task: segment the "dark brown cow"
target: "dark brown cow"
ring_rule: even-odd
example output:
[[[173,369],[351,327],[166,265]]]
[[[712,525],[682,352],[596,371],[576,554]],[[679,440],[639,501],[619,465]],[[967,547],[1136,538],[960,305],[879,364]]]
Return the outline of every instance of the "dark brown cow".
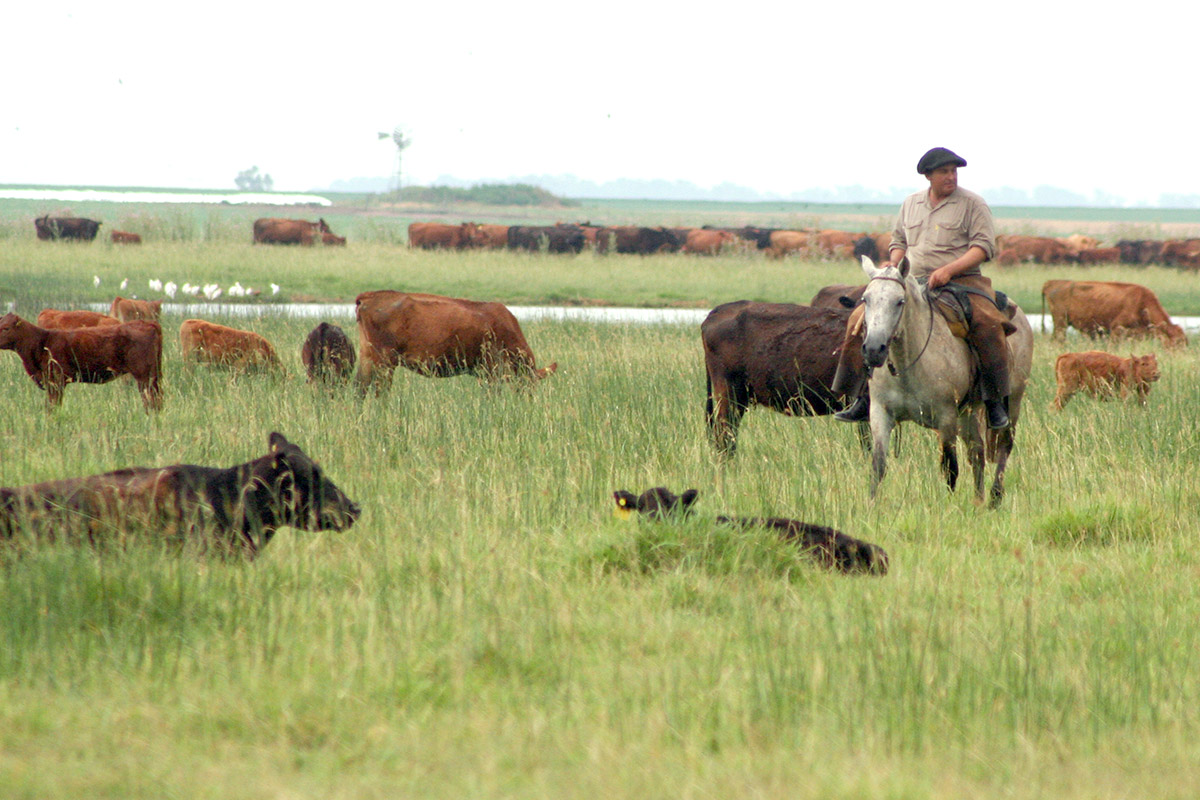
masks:
[[[1076,257],[1078,261],[1081,265],[1091,265],[1113,263],[1119,263],[1121,259],[1121,250],[1117,247],[1109,248],[1086,248],[1078,250]]]
[[[139,319],[156,321],[160,319],[163,301],[159,300],[151,301],[125,298],[118,296],[111,302],[109,315],[123,322]]]
[[[1200,239],[1185,239],[1183,240],[1168,240],[1163,242],[1157,258],[1158,262],[1166,266],[1192,268],[1200,265]]]
[[[597,252],[603,254],[611,251],[623,254],[634,254],[647,255],[662,252],[670,252],[676,249],[675,237],[664,228],[660,227],[655,228],[639,226],[613,226],[600,229],[597,233]]]
[[[19,355],[26,371],[38,387],[46,390],[48,411],[61,404],[65,386],[70,382],[105,383],[123,374],[129,374],[136,380],[147,411],[161,408],[161,388],[162,332],[157,323],[140,320],[116,325],[60,330],[47,329],[32,324],[11,312],[0,319],[0,349],[13,350]]]
[[[1183,346],[1188,342],[1181,327],[1172,322],[1154,293],[1146,287],[1131,283],[1092,281],[1051,280],[1045,282],[1042,292],[1043,306],[1051,315],[1054,327],[1053,337],[1061,340],[1069,326],[1073,326],[1082,333],[1091,338],[1110,334],[1115,337],[1149,335],[1158,336],[1167,346]]]
[[[61,240],[94,241],[102,222],[84,218],[64,217],[52,218],[46,215],[40,218],[35,219],[35,229],[38,240]]]
[[[1164,243],[1156,240],[1121,240],[1116,244],[1121,254],[1121,263],[1140,265],[1144,265],[1158,261]]]
[[[139,234],[128,232],[115,230],[110,233],[110,239],[112,243],[119,244],[142,244],[142,239]]]
[[[716,307],[701,324],[707,379],[706,418],[713,442],[720,453],[731,455],[735,452],[739,422],[750,406],[758,404],[790,416],[827,415],[841,409],[845,399],[831,390],[850,308],[815,308],[791,304],[757,303],[741,300]]]
[[[333,234],[323,217],[316,222],[283,218],[260,218],[253,223],[253,242],[257,244],[274,244],[312,246],[321,234]]]
[[[358,380],[362,389],[373,384],[380,393],[389,389],[394,369],[398,365],[432,377],[446,377],[470,373],[491,381],[505,375],[537,379],[544,378],[555,371],[557,363],[541,369],[536,368],[534,356],[515,317],[507,307],[497,302],[483,302],[426,294],[382,290],[362,293],[356,299],[356,314],[360,343]]]
[[[237,329],[199,319],[188,319],[181,324],[180,337],[182,357],[185,364],[203,363],[238,369],[272,368],[279,369],[281,365],[273,345],[261,335],[254,332]]]
[[[94,543],[143,531],[153,541],[188,541],[219,553],[241,553],[251,558],[268,543],[282,525],[310,531],[348,529],[362,512],[301,449],[277,432],[269,435],[269,452],[260,458],[227,468],[188,465],[126,468],[102,474],[0,489],[0,538],[77,539]]]
[[[507,245],[509,249],[537,252],[542,251],[559,254],[570,253],[577,254],[581,252],[588,240],[581,226],[560,223],[552,226],[509,226],[507,233]]]
[[[859,303],[866,288],[866,284],[856,286],[837,284],[821,288],[813,297],[809,305],[813,307],[826,308],[852,308]]]
[[[1132,388],[1135,393],[1139,403],[1144,406],[1152,383],[1158,380],[1160,376],[1156,355],[1152,353],[1140,357],[1132,356],[1125,358],[1101,351],[1088,351],[1079,353],[1064,353],[1057,358],[1055,368],[1057,392],[1051,407],[1060,411],[1072,395],[1082,390],[1094,397],[1105,400],[1118,393],[1123,400]]]
[[[60,310],[47,308],[41,311],[36,320],[36,326],[48,329],[65,329],[86,328],[121,324],[122,320],[102,313],[86,310]]]
[[[826,568],[849,574],[859,573],[885,575],[890,567],[887,552],[875,545],[849,536],[831,527],[778,517],[762,518],[721,516],[716,517],[716,522],[743,528],[764,528],[772,531],[784,541],[795,544]],[[687,517],[698,495],[697,489],[688,489],[681,495],[676,495],[665,487],[654,487],[637,496],[625,490],[617,490],[613,494],[619,516],[628,517],[635,511],[650,518],[660,520]]]
[[[310,382],[346,381],[355,368],[356,358],[353,346],[341,327],[323,321],[310,332],[302,346],[301,359]]]
[[[414,222],[408,226],[408,243],[410,248],[427,249],[462,249],[471,246],[473,233],[477,226],[472,223],[462,223],[457,225],[429,222]]]
[[[738,237],[730,231],[718,230],[692,229],[687,234],[682,250],[686,253],[714,256],[719,254],[722,249],[733,245],[738,241]]]

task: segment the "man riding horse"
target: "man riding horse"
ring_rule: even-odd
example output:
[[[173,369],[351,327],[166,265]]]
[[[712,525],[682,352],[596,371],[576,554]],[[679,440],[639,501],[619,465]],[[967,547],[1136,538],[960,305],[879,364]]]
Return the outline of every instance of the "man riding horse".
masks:
[[[967,341],[978,357],[980,369],[979,383],[989,429],[1001,429],[1008,426],[1007,401],[1009,390],[1008,350],[1005,342],[1007,318],[997,307],[991,281],[982,275],[980,265],[995,255],[995,239],[990,208],[980,196],[957,186],[957,170],[968,162],[947,148],[936,147],[923,154],[916,168],[929,182],[929,189],[912,194],[903,203],[892,235],[887,262],[879,267],[894,266],[907,256],[912,275],[933,291],[952,283],[969,303]],[[866,390],[867,376],[862,354],[862,325],[863,309],[860,305],[850,317],[832,390],[856,398],[850,406],[834,415],[840,421],[858,422],[868,420],[870,403]]]

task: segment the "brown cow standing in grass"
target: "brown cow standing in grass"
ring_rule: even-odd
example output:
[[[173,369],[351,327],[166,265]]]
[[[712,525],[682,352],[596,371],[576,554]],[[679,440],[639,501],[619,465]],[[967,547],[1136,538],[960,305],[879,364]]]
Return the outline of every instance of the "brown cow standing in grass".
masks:
[[[408,226],[408,243],[410,248],[427,249],[463,249],[471,246],[477,225],[466,222],[457,225],[429,222],[414,222]]]
[[[1053,409],[1060,411],[1073,395],[1081,390],[1102,400],[1117,394],[1124,400],[1131,388],[1136,394],[1139,404],[1144,406],[1152,383],[1158,380],[1160,376],[1156,355],[1152,353],[1140,357],[1132,356],[1125,358],[1101,351],[1087,351],[1078,353],[1064,353],[1057,358],[1055,366],[1057,392],[1052,404]]]
[[[52,218],[45,214],[43,217],[35,219],[35,229],[38,240],[53,241],[60,240],[93,241],[97,234],[99,227],[104,223],[86,218],[64,217]]]
[[[831,414],[844,407],[844,398],[831,389],[850,312],[849,308],[818,308],[789,304],[757,303],[744,300],[727,303],[713,309],[701,325],[706,371],[706,418],[712,440],[719,453],[732,456],[736,449],[738,429],[743,416],[752,405],[760,405],[790,416],[817,416]]]
[[[259,218],[253,224],[253,242],[257,244],[293,244],[305,246],[312,246],[319,236],[325,244],[344,244],[344,242],[324,241],[323,235],[333,233],[323,218],[315,222],[282,218]]]
[[[0,349],[14,350],[20,357],[25,369],[37,386],[47,392],[47,407],[49,411],[61,404],[65,386],[70,382],[105,383],[123,374],[131,375],[136,381],[147,411],[160,409],[162,402],[160,383],[162,354],[162,333],[158,323],[140,320],[116,325],[61,330],[47,329],[32,324],[13,313],[0,317]]]
[[[279,369],[281,365],[275,350],[269,341],[257,333],[237,329],[198,319],[189,319],[182,323],[180,329],[181,352],[185,365],[203,363],[239,369],[270,368]]]
[[[151,301],[124,298],[119,296],[112,301],[109,314],[123,322],[139,319],[156,321],[160,319],[163,301],[159,300]]]
[[[707,229],[692,229],[687,234],[682,248],[682,252],[694,254],[714,256],[719,254],[724,249],[736,245],[738,238],[734,233],[725,230]]]
[[[515,317],[507,307],[497,302],[483,302],[428,294],[381,290],[362,293],[356,299],[356,314],[360,343],[358,381],[363,390],[373,384],[379,394],[389,389],[394,369],[398,365],[431,377],[447,377],[471,373],[491,382],[504,376],[540,380],[556,371],[557,362],[540,369]]]
[[[790,230],[777,230],[768,232],[769,245],[765,248],[767,258],[781,259],[791,253],[803,253],[809,249],[811,242],[811,235],[805,232]]]
[[[362,512],[302,450],[278,432],[269,435],[269,453],[259,458],[227,468],[187,465],[126,468],[102,474],[0,489],[0,539],[10,540],[25,536],[35,539],[66,540],[77,539],[95,544],[145,533],[150,541],[189,541],[222,554],[241,553],[251,558],[268,543],[282,525],[311,531],[348,529]]]
[[[99,312],[84,310],[61,310],[48,308],[41,310],[36,319],[36,325],[43,328],[52,329],[67,329],[96,327],[121,324],[122,320]]]
[[[142,244],[142,239],[139,234],[116,230],[110,232],[110,239],[113,244]]]
[[[1091,338],[1111,334],[1114,338],[1156,335],[1168,346],[1183,346],[1188,342],[1181,327],[1172,322],[1156,296],[1149,288],[1136,284],[1118,282],[1051,280],[1044,283],[1042,291],[1043,303],[1051,315],[1054,327],[1053,337],[1062,340],[1069,325]]]
[[[353,346],[340,326],[323,321],[309,333],[302,347],[301,360],[305,368],[310,383],[317,382],[344,381],[349,378],[356,364],[356,358]]]

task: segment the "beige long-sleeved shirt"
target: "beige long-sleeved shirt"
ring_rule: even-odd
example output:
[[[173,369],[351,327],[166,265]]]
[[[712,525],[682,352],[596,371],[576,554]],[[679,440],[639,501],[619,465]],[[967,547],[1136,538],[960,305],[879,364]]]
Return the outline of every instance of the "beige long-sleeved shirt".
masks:
[[[995,254],[995,238],[991,210],[981,196],[960,187],[935,208],[930,206],[928,189],[912,194],[903,202],[893,233],[890,249],[900,248],[906,251],[913,277],[926,278],[931,272],[963,255],[973,244],[983,249],[989,261]],[[977,267],[967,271],[964,275],[983,274]]]

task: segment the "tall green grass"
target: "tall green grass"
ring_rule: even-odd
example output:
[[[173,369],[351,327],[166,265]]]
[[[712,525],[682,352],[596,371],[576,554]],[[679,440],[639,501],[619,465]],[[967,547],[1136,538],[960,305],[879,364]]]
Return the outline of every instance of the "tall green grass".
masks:
[[[782,797],[1190,797],[1200,777],[1196,507],[1200,507],[1199,357],[1150,344],[1163,370],[1146,407],[1077,397],[1061,414],[1049,411],[1057,346],[1041,336],[1001,510],[976,509],[966,487],[948,495],[939,475],[933,434],[909,428],[874,504],[868,499],[868,464],[849,425],[752,411],[743,423],[738,456],[728,464],[716,459],[703,426],[704,376],[697,328],[534,322],[523,326],[540,363],[559,361],[559,372],[528,391],[399,372],[388,397],[321,391],[304,383],[297,353],[313,321],[277,316],[216,320],[255,330],[273,340],[288,369],[281,377],[182,368],[175,315],[166,317],[165,410],[148,416],[128,382],[68,387],[63,407],[52,415],[13,354],[0,352],[6,423],[0,430],[2,487],[135,465],[238,463],[262,454],[272,429],[298,442],[365,511],[346,533],[283,532],[250,564],[144,547],[110,551],[48,544],[0,553],[0,780],[11,797],[777,796]],[[792,516],[837,527],[887,548],[893,569],[886,578],[848,578],[823,571],[764,532],[724,530],[711,522],[717,512]],[[695,518],[678,524],[617,521],[610,492],[656,485],[701,490]],[[247,249],[160,250],[163,266],[316,269],[325,252]],[[475,260],[400,254],[397,270],[446,268],[428,282],[470,288]],[[586,261],[642,299],[656,283],[636,260]],[[321,270],[313,285],[349,286],[355,277]],[[537,275],[539,258],[496,268]],[[738,289],[777,275],[747,268]]]

